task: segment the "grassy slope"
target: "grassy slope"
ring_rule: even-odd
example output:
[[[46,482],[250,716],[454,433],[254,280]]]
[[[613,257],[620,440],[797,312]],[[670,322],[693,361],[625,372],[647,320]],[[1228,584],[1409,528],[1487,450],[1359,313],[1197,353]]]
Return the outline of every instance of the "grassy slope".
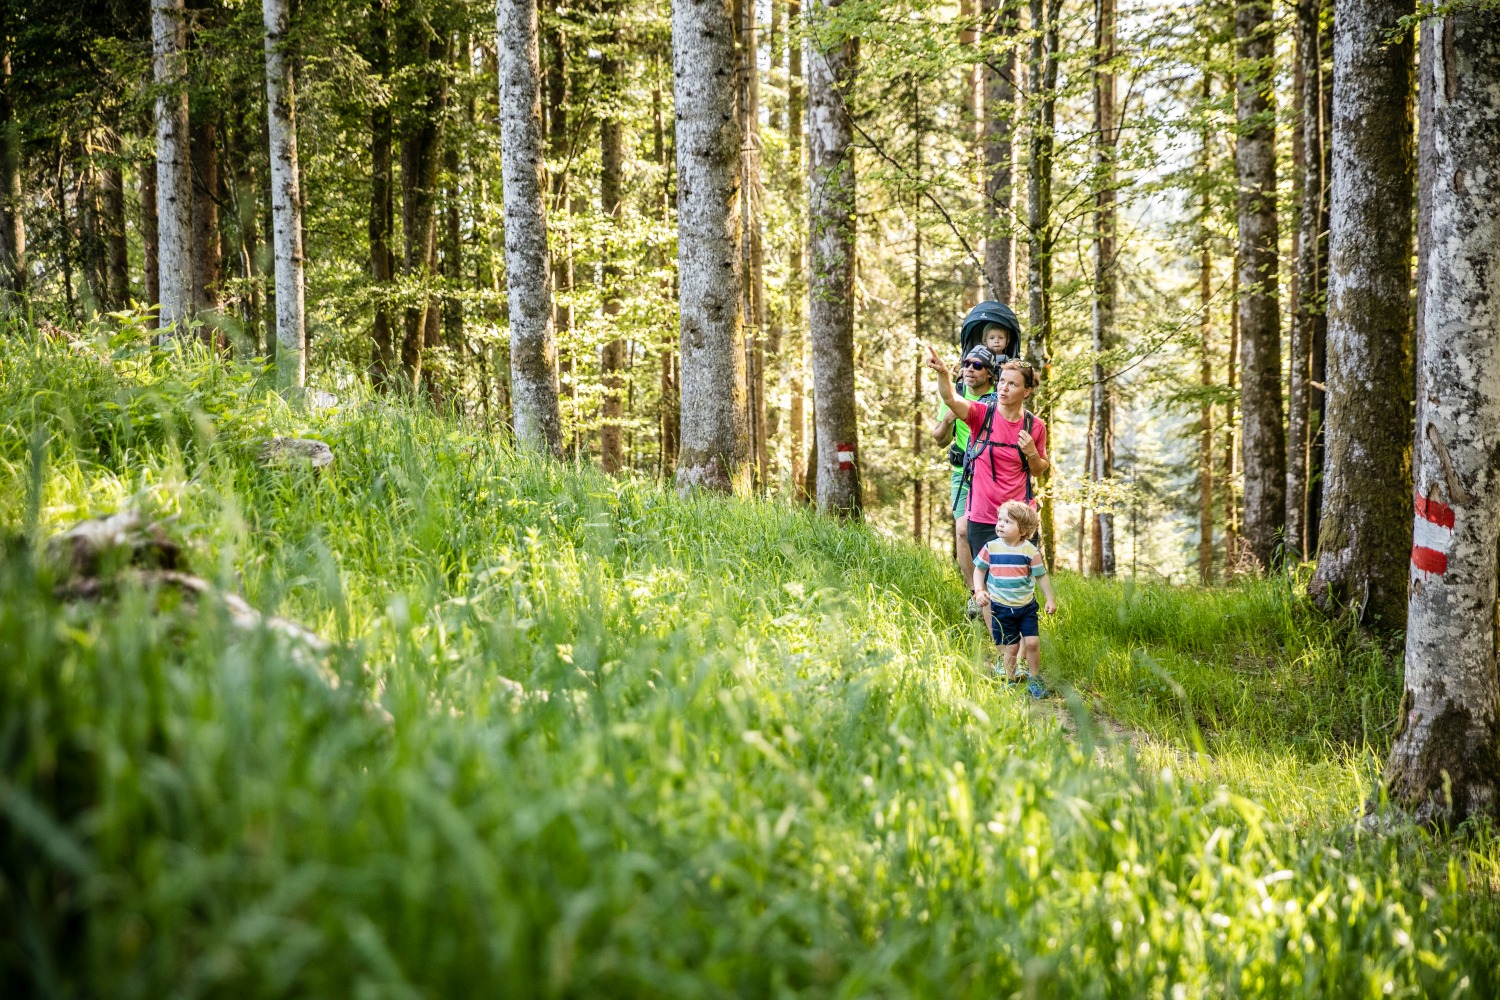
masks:
[[[339,413],[299,417],[240,374],[144,352],[107,365],[85,353],[13,339],[0,346],[0,529],[35,535],[129,501],[175,517],[198,571],[338,641],[339,689],[329,691],[272,637],[235,640],[215,614],[147,613],[145,595],[128,594],[107,613],[59,607],[24,544],[12,544],[0,580],[0,913],[0,982],[63,995],[454,995],[506,989],[514,995],[1000,995],[1024,989],[1099,995],[1328,993],[1371,996],[1494,990],[1493,905],[1478,886],[1496,854],[1484,844],[1451,845],[1470,874],[1418,834],[1363,838],[1349,822],[1369,782],[1364,719],[1390,716],[1391,666],[1353,653],[1272,584],[1201,594],[1061,580],[1065,612],[1046,638],[1044,667],[1153,740],[1098,754],[981,677],[956,578],[938,558],[777,504],[677,498],[650,485],[537,464],[420,410],[359,399]],[[324,476],[258,469],[248,456],[260,435],[311,430],[331,443],[338,460]]]

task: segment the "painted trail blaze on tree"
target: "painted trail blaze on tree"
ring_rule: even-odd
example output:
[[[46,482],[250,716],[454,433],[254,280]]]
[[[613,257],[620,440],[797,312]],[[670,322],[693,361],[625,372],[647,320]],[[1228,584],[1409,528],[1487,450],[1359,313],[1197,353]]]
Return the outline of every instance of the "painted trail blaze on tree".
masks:
[[[1448,552],[1452,542],[1455,517],[1453,509],[1438,501],[1417,496],[1415,503],[1414,539],[1411,561],[1413,566],[1418,572],[1440,576],[1447,572]]]
[[[1432,98],[1431,114],[1422,118],[1423,175],[1432,179],[1423,203],[1425,265],[1415,444],[1415,504],[1402,707],[1385,777],[1390,800],[1421,820],[1457,823],[1472,814],[1500,813],[1500,692],[1497,682],[1497,553],[1500,543],[1500,383],[1500,173],[1500,15],[1470,9],[1424,21],[1420,88]]]
[[[837,446],[836,456],[839,469],[847,471],[854,468],[855,454],[855,445],[851,443],[839,443]]]

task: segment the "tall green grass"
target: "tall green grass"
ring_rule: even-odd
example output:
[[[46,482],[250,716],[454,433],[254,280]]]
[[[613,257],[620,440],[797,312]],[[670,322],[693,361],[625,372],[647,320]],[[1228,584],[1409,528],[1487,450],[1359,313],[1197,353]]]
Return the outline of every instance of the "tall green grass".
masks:
[[[1252,637],[1273,672],[1290,656],[1353,663],[1335,635],[1304,629],[1293,602],[1265,586],[1201,596],[1064,581],[1064,614],[1047,636],[1045,669],[1109,709],[1112,691],[1171,751],[1096,750],[1085,719],[1080,741],[981,674],[986,649],[961,615],[962,587],[940,558],[783,505],[672,495],[653,484],[536,462],[421,408],[349,393],[341,410],[309,415],[281,403],[249,372],[120,340],[113,358],[16,334],[0,343],[0,526],[8,535],[0,579],[0,951],[8,996],[518,996],[1489,995],[1497,985],[1486,865],[1497,855],[1481,841],[1434,843],[1415,831],[1372,838],[1332,805],[1362,794],[1355,771],[1299,793],[1323,746],[1354,747],[1347,721],[1320,743],[1290,739],[1263,714],[1234,711],[1225,681],[1194,680]],[[275,633],[236,634],[211,602],[198,612],[131,588],[106,606],[61,605],[35,541],[75,518],[130,503],[171,519],[198,572],[334,640],[331,686]],[[316,433],[337,458],[324,474],[258,466],[255,443],[268,433]],[[1213,768],[1213,745],[1279,766],[1280,802]],[[1131,671],[1149,655],[1181,692],[1157,699]],[[1186,754],[1195,726],[1208,754]]]

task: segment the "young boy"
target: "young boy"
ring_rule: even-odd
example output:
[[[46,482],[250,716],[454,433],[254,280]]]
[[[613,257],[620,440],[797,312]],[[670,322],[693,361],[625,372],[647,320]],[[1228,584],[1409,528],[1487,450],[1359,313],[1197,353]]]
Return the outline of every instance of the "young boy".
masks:
[[[975,557],[973,586],[976,603],[990,606],[992,636],[1003,662],[1004,678],[1011,683],[1028,681],[1027,690],[1035,698],[1045,697],[1048,693],[1038,674],[1040,654],[1037,605],[1035,591],[1038,581],[1046,599],[1045,609],[1048,614],[1056,613],[1056,596],[1039,552],[1030,539],[1039,527],[1039,514],[1024,502],[1013,500],[1001,504],[996,526],[997,537],[987,543]],[[1023,644],[1027,666],[1017,671],[1018,648]]]

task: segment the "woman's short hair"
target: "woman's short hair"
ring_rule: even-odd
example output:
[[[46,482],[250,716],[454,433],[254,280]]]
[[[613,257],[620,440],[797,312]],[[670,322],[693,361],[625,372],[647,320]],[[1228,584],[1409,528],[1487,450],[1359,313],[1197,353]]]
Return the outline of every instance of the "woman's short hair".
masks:
[[[1028,361],[1016,359],[1005,362],[1001,367],[1001,370],[1016,370],[1021,372],[1026,389],[1034,388],[1037,383],[1037,372]]]

